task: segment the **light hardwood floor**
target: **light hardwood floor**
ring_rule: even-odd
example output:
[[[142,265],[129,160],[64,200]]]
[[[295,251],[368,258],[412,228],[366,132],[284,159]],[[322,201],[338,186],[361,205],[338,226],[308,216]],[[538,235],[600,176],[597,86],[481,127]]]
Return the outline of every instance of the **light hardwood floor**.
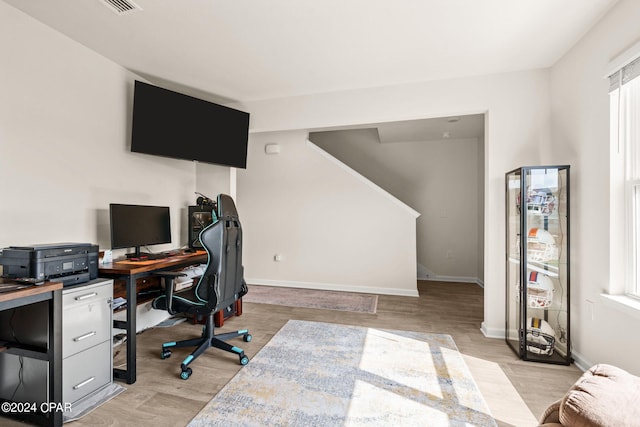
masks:
[[[230,319],[217,332],[248,328],[253,337],[251,343],[238,342],[250,359],[290,319],[331,322],[372,327],[450,334],[455,341],[499,425],[504,426],[519,426],[536,425],[536,420],[548,405],[562,396],[582,373],[574,366],[560,366],[520,361],[502,339],[486,339],[479,330],[483,316],[483,289],[474,284],[419,281],[419,298],[380,295],[376,314],[363,314],[314,309],[307,309],[251,303],[245,303],[243,316]],[[212,349],[192,363],[193,375],[187,382],[179,378],[179,363],[189,350],[183,349],[175,350],[171,358],[162,361],[159,356],[162,342],[200,335],[200,326],[183,323],[169,328],[155,328],[144,331],[138,337],[138,362],[137,383],[130,385],[122,384],[128,390],[70,426],[184,426],[240,368],[236,356]],[[121,363],[125,347],[121,346],[116,349],[115,364]],[[294,354],[282,363],[296,363]]]

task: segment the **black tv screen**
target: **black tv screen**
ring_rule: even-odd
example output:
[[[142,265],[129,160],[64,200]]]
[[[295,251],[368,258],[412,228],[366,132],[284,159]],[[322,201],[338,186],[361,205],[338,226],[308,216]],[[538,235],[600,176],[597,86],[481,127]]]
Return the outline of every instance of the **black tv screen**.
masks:
[[[169,207],[157,206],[118,204],[113,203],[109,205],[110,207],[110,221],[111,243],[112,249],[131,248],[136,248],[136,253],[140,254],[140,247],[150,245],[171,243],[171,236],[170,213]]]
[[[132,128],[131,151],[136,152],[180,159],[192,160],[246,169],[249,120],[248,113],[135,80]]]

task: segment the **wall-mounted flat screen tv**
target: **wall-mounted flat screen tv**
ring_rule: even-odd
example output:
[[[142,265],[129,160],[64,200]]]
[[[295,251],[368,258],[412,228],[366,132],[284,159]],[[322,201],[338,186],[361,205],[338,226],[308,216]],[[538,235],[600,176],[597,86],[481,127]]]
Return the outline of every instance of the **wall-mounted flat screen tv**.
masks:
[[[131,151],[135,152],[242,168],[246,168],[249,121],[249,113],[241,111],[135,80],[132,128]]]

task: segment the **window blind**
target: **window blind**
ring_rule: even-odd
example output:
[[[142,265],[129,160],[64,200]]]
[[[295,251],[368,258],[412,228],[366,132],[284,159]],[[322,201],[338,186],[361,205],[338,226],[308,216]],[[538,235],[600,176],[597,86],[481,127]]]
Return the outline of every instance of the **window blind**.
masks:
[[[617,71],[609,77],[610,87],[608,92],[613,92],[621,86],[640,76],[640,58],[637,58]]]

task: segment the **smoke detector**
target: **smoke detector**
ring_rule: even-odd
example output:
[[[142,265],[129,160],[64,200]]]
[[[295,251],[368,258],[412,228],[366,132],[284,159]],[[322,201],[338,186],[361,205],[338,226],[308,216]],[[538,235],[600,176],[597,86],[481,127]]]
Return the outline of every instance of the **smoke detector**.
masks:
[[[100,0],[100,2],[112,11],[118,15],[122,15],[131,13],[142,9],[141,7],[129,0]]]

